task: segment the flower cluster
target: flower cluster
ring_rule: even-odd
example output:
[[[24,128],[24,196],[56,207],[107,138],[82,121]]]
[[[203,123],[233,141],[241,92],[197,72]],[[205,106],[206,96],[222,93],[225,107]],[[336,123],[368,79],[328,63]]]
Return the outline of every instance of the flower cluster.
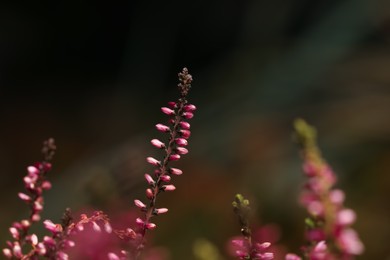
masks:
[[[144,176],[148,186],[146,192],[147,204],[138,199],[134,200],[134,204],[144,213],[144,217],[135,219],[138,226],[137,234],[141,239],[138,249],[138,254],[143,248],[146,231],[157,227],[151,220],[153,216],[159,215],[167,212],[168,208],[157,208],[156,205],[157,196],[162,192],[175,190],[177,188],[171,182],[172,176],[177,176],[182,174],[182,170],[170,166],[171,162],[179,160],[184,155],[188,153],[187,144],[188,146],[188,140],[191,134],[190,129],[190,125],[186,120],[193,118],[196,108],[193,104],[189,104],[186,98],[192,82],[192,77],[185,67],[179,75],[179,79],[180,83],[178,85],[181,96],[176,102],[169,102],[167,107],[162,107],[161,111],[169,117],[168,124],[157,124],[156,129],[160,132],[167,134],[169,137],[167,142],[160,141],[159,139],[152,139],[151,144],[157,148],[163,150],[164,156],[161,161],[152,157],[146,157],[147,162],[154,167],[154,172],[153,176],[147,173]]]
[[[231,242],[234,249],[234,254],[238,259],[253,260],[269,260],[274,259],[273,253],[268,251],[268,250],[272,243],[264,242],[260,243],[252,241],[252,236],[251,231],[248,220],[250,209],[249,204],[249,200],[245,199],[241,194],[237,194],[233,203],[233,211],[237,214],[241,228],[241,232],[244,237],[237,239],[233,239]]]
[[[310,217],[306,219],[306,227],[307,225],[306,237],[309,243],[305,250],[305,255],[312,259],[350,259],[355,255],[359,255],[363,252],[364,247],[358,236],[356,231],[350,227],[354,223],[356,216],[354,211],[343,206],[345,195],[342,190],[333,188],[336,181],[336,176],[330,167],[323,159],[316,143],[316,133],[315,129],[299,118],[295,123],[296,139],[302,148],[303,164],[303,170],[308,179],[305,184],[300,200],[303,205],[307,210]],[[293,259],[291,255],[289,259]]]

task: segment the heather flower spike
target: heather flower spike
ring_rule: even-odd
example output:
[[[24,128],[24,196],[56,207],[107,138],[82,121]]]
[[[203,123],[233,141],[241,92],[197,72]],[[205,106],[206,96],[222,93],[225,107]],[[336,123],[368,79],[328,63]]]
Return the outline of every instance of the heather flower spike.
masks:
[[[294,123],[295,133],[295,139],[301,147],[303,160],[303,171],[307,177],[307,181],[302,192],[300,200],[303,205],[307,209],[309,216],[305,222],[307,227],[306,236],[309,245],[304,249],[304,255],[309,257],[309,259],[352,259],[354,255],[360,255],[364,250],[364,245],[360,240],[355,230],[349,226],[356,220],[356,215],[354,211],[343,206],[345,195],[341,190],[332,188],[336,182],[336,176],[331,168],[323,158],[316,142],[317,133],[314,128],[301,119],[297,119]],[[287,259],[298,259],[296,255],[290,254]]]
[[[146,192],[146,196],[149,201],[145,204],[139,200],[135,200],[136,205],[144,214],[144,218],[138,218],[136,222],[139,227],[137,233],[141,238],[140,243],[137,248],[135,254],[135,259],[139,256],[144,247],[146,231],[156,228],[155,224],[150,222],[153,216],[159,215],[167,212],[168,208],[156,208],[157,198],[161,191],[173,191],[177,188],[171,183],[172,176],[177,176],[182,174],[182,170],[175,168],[171,168],[170,164],[181,159],[182,156],[188,153],[188,149],[183,147],[188,145],[188,139],[190,135],[188,119],[192,118],[196,109],[195,105],[188,103],[187,98],[188,93],[191,87],[192,77],[188,72],[186,67],[178,74],[179,80],[178,87],[180,94],[179,100],[168,102],[167,107],[162,107],[161,110],[168,118],[168,124],[156,124],[156,128],[159,132],[167,134],[166,142],[160,141],[163,139],[152,139],[151,144],[157,148],[163,150],[163,156],[161,160],[151,157],[147,157],[146,161],[154,167],[156,177],[154,180],[149,174],[145,174],[145,178],[148,185]],[[110,258],[115,258],[112,254]]]
[[[235,251],[234,253],[236,258],[240,259],[251,260],[270,260],[275,258],[272,252],[267,251],[272,244],[268,242],[258,243],[252,241],[252,237],[251,230],[249,226],[249,217],[250,211],[249,200],[245,199],[241,194],[237,194],[232,204],[234,211],[238,217],[241,229],[241,232],[243,237],[239,239],[233,239],[231,242],[233,247]]]
[[[7,245],[8,247],[2,250],[5,257],[9,259],[13,258],[22,259],[34,259],[47,253],[42,248],[38,241],[38,237],[34,234],[29,234],[32,223],[38,222],[41,218],[41,214],[44,205],[43,190],[47,190],[51,188],[50,181],[46,180],[46,176],[51,169],[51,162],[56,150],[54,139],[50,138],[43,143],[42,154],[43,152],[43,160],[27,167],[27,174],[23,179],[26,191],[18,193],[18,197],[23,201],[28,204],[30,211],[29,218],[14,223],[12,227],[9,230],[14,241],[8,241]],[[26,254],[22,253],[28,248],[33,248]]]

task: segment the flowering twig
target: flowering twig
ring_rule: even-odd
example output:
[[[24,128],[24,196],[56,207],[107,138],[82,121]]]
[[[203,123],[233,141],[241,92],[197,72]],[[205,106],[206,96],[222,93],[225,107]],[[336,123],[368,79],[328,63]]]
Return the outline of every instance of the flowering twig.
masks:
[[[145,203],[138,199],[134,200],[135,205],[145,214],[142,218],[137,218],[136,222],[139,227],[135,234],[131,230],[127,231],[133,236],[136,236],[139,241],[134,255],[137,259],[145,245],[145,236],[147,231],[156,228],[156,224],[150,222],[153,216],[159,215],[167,212],[168,208],[157,208],[156,204],[158,195],[164,191],[172,191],[176,189],[174,185],[170,183],[172,176],[182,174],[182,170],[170,166],[171,162],[179,160],[181,156],[188,153],[187,145],[190,134],[190,125],[186,120],[191,119],[196,108],[194,105],[188,103],[187,98],[188,93],[191,87],[192,77],[188,72],[187,68],[185,68],[178,74],[179,80],[178,86],[180,94],[180,98],[175,102],[169,102],[167,107],[162,107],[161,111],[169,117],[168,124],[157,124],[156,129],[160,132],[168,134],[168,141],[165,143],[157,139],[151,140],[151,144],[157,148],[163,150],[164,156],[161,161],[152,157],[147,157],[146,161],[154,167],[154,177],[146,173],[145,178],[149,186],[146,190],[146,196],[149,203]]]
[[[271,246],[271,243],[267,242],[260,243],[252,241],[252,237],[251,230],[249,226],[249,212],[250,214],[249,200],[245,199],[241,194],[237,194],[232,204],[233,205],[233,209],[237,216],[238,216],[242,234],[244,238],[238,239],[234,239],[231,241],[235,249],[235,255],[238,259],[253,260],[270,260],[275,258],[272,252],[265,251]]]
[[[51,170],[52,166],[50,162],[55,154],[56,147],[54,139],[50,138],[43,143],[42,151],[44,159],[40,162],[38,162],[31,166],[27,167],[27,174],[23,179],[26,192],[24,193],[18,193],[19,198],[28,204],[30,208],[30,214],[28,218],[14,223],[9,229],[14,241],[7,241],[7,248],[3,248],[3,253],[7,258],[26,259],[33,259],[39,255],[43,255],[46,253],[43,244],[39,243],[36,234],[29,234],[30,227],[34,223],[39,222],[41,218],[40,213],[42,212],[44,204],[43,191],[51,188],[51,183],[46,178],[47,173]],[[29,245],[31,250],[26,254],[22,253]]]
[[[303,166],[303,171],[308,178],[301,196],[301,203],[306,207],[310,217],[305,220],[307,228],[306,235],[309,244],[304,251],[304,257],[308,259],[324,259],[328,260],[333,259],[353,259],[354,255],[359,255],[363,252],[364,247],[358,236],[356,231],[350,227],[354,222],[356,218],[356,214],[352,209],[348,209],[343,206],[345,196],[343,191],[332,188],[336,182],[336,176],[330,167],[322,157],[321,153],[317,146],[316,139],[316,130],[301,119],[297,119],[294,124],[296,141],[300,144],[302,156],[304,161]],[[300,259],[298,256],[290,254],[288,259]]]

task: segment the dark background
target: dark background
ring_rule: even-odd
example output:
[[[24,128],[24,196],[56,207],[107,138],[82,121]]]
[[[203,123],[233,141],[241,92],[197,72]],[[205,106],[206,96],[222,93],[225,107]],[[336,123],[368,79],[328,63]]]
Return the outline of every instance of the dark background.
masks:
[[[151,170],[143,158],[156,153],[148,142],[159,134],[152,130],[155,124],[165,119],[158,109],[176,97],[177,72],[184,66],[188,67],[194,78],[190,99],[198,108],[193,124],[189,155],[178,163],[186,174],[173,180],[179,189],[172,194],[162,194],[160,206],[170,206],[169,214],[159,217],[154,244],[168,247],[173,259],[195,259],[191,247],[199,239],[205,239],[217,246],[224,256],[227,238],[240,233],[231,209],[231,201],[237,191],[251,198],[255,212],[253,221],[260,224],[276,223],[282,231],[281,243],[285,243],[289,251],[297,252],[302,242],[304,210],[298,206],[296,199],[303,181],[297,148],[291,140],[292,122],[296,117],[303,117],[318,128],[324,155],[339,175],[339,186],[347,192],[346,206],[356,210],[359,219],[355,225],[366,247],[366,253],[358,259],[387,259],[390,255],[388,244],[390,237],[390,208],[388,203],[390,182],[390,8],[388,1],[333,0],[217,1],[117,1],[101,3],[90,1],[66,1],[19,3],[0,3],[0,172],[1,176],[0,221],[2,241],[8,239],[7,229],[13,220],[25,218],[27,211],[16,195],[21,189],[26,166],[39,159],[42,140],[55,136],[58,147],[51,176],[54,186],[47,194],[45,217],[59,219],[65,207],[70,206],[76,210],[86,206],[115,212],[133,209],[132,200],[137,197],[143,198],[143,172]]]

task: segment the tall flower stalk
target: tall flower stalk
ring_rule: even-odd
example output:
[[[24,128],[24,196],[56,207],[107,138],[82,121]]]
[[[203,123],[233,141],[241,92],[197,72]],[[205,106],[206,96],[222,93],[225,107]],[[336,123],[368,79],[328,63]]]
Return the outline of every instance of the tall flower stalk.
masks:
[[[303,159],[303,171],[307,178],[300,200],[303,205],[307,209],[309,216],[306,220],[306,237],[308,241],[308,245],[304,251],[304,257],[308,259],[318,260],[323,259],[329,260],[334,259],[340,259],[344,260],[353,259],[355,255],[359,255],[364,251],[364,247],[359,238],[357,232],[350,226],[355,222],[356,216],[354,210],[343,207],[345,195],[342,190],[334,188],[337,179],[335,174],[329,165],[323,158],[316,142],[316,130],[301,119],[297,119],[294,123],[296,140],[301,147],[301,155]],[[301,259],[294,255],[289,255],[289,259]]]
[[[192,77],[188,72],[186,67],[178,74],[179,80],[178,85],[180,96],[176,102],[169,102],[167,107],[162,107],[161,111],[169,117],[168,124],[157,124],[156,128],[158,131],[168,135],[168,140],[164,142],[157,139],[152,139],[150,144],[163,151],[163,157],[161,160],[151,157],[146,158],[147,162],[154,167],[154,177],[147,173],[144,175],[149,188],[146,189],[146,197],[148,201],[145,203],[138,199],[134,200],[135,205],[145,214],[142,218],[137,218],[136,222],[138,226],[137,234],[139,238],[140,242],[137,248],[136,258],[139,256],[145,244],[145,238],[147,231],[156,228],[156,224],[151,221],[153,217],[167,212],[168,208],[157,208],[157,199],[160,193],[166,191],[172,191],[177,188],[170,182],[173,176],[177,176],[182,174],[182,170],[170,166],[172,162],[177,161],[184,155],[188,153],[187,145],[190,134],[190,124],[186,121],[193,117],[196,107],[192,104],[188,103],[187,98],[188,93],[191,87]]]

